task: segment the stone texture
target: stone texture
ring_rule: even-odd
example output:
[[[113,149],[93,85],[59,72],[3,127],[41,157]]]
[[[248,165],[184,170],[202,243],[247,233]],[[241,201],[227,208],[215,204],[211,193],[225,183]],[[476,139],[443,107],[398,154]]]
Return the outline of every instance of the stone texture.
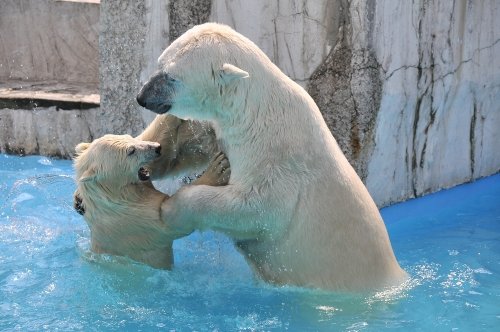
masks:
[[[60,1],[34,0],[1,0],[0,8],[0,82],[11,79],[35,81],[53,80],[62,81],[91,83],[98,84],[98,51],[97,42],[99,26],[99,5],[95,3],[84,3]]]
[[[135,96],[141,85],[140,75],[143,65],[142,50],[144,46],[146,33],[146,1],[101,1],[101,8],[99,46],[101,107],[103,111],[103,123],[107,123],[110,132],[118,134],[138,134],[144,126],[139,107],[135,101]]]
[[[395,7],[392,1],[379,1],[373,16],[373,49],[376,53],[377,61],[382,65],[383,93],[375,128],[374,150],[369,162],[368,186],[378,203],[385,204],[434,191],[494,173],[500,169],[499,131],[500,125],[500,23],[497,18],[500,13],[500,5],[494,1],[475,2],[459,1],[422,1]]]
[[[175,1],[169,1],[169,37],[171,41],[175,40],[187,30],[194,26],[208,21],[211,9],[211,0],[179,0]]]
[[[351,24],[351,14],[347,2],[341,2],[339,10],[344,13],[338,27],[337,44],[323,62],[312,75],[307,86],[308,91],[316,102],[322,113],[325,120],[344,153],[364,181],[367,176],[367,162],[373,147],[373,139],[374,123],[380,104],[382,83],[379,76],[380,68],[373,52],[360,41],[355,42],[351,36],[356,35],[358,39],[368,39],[364,35],[371,31],[367,29],[359,29],[360,25]],[[354,18],[357,22],[363,22],[365,18],[360,16],[360,12],[366,15],[367,11],[358,11]],[[356,27],[359,31],[353,32]]]
[[[309,78],[337,43],[337,32],[343,17],[343,1],[306,1],[302,0],[282,1],[253,1],[237,0],[233,1],[213,0],[212,10],[210,20],[227,24],[253,41],[267,54],[272,61],[290,77],[303,86],[307,84]]]
[[[36,109],[37,107],[54,106],[64,109],[83,109],[99,107],[100,98],[96,86],[93,84],[73,83],[52,81],[32,82],[24,81],[10,80],[5,82],[0,82],[0,108],[25,109]]]
[[[37,154],[67,158],[73,156],[75,146],[82,141],[90,141],[105,134],[103,127],[88,125],[99,123],[100,113],[99,108],[88,109],[84,110],[62,110],[53,105],[52,107],[38,108],[34,110],[16,109],[0,109],[0,151],[4,152],[24,155]]]
[[[99,5],[97,1],[82,1],[76,2],[40,0],[5,0],[0,3],[0,152],[27,154],[40,154],[67,158],[72,156],[76,144],[102,135],[106,127],[100,118],[98,86],[98,51]]]
[[[155,118],[153,113],[140,107],[135,100],[137,94],[142,86],[157,68],[156,60],[168,45],[169,22],[168,17],[168,1],[145,0],[133,1],[122,1],[102,0],[101,5],[99,47],[101,107],[103,111],[103,122],[107,124],[109,132],[120,134],[128,134],[137,135]]]
[[[367,185],[376,202],[381,206],[441,189],[500,171],[499,127],[500,107],[499,99],[500,53],[499,4],[494,1],[475,2],[465,1],[433,1],[395,2],[390,0],[373,2],[357,1],[279,1],[271,3],[263,1],[223,1],[213,0],[211,19],[228,24],[257,43],[282,70],[308,90],[318,104],[327,123],[348,158]]]

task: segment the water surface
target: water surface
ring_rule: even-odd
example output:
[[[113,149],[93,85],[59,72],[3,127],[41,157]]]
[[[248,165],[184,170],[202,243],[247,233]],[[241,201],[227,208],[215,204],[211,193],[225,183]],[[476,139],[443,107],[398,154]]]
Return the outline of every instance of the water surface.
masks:
[[[174,243],[176,265],[173,271],[156,270],[123,258],[92,254],[89,250],[89,231],[82,217],[72,210],[72,194],[75,189],[71,162],[37,156],[17,157],[0,154],[0,330],[40,331],[45,330],[153,331],[158,330],[189,331],[266,331],[270,330],[311,331],[495,331],[500,324],[500,174],[479,181],[386,208],[382,211],[398,260],[413,278],[399,288],[362,296],[339,294],[289,287],[275,287],[256,280],[242,257],[224,236],[211,232],[195,233]]]

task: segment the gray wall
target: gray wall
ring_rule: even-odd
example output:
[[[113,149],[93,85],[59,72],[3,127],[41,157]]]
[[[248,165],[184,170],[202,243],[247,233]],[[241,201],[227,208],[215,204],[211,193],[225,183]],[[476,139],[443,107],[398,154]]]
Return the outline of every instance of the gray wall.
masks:
[[[421,195],[495,173],[500,170],[500,12],[499,1],[434,0],[404,1],[370,1],[320,0],[316,1],[212,0],[161,2],[167,11],[167,15],[154,14],[152,3],[158,6],[157,1],[141,0],[137,13],[142,20],[141,31],[137,36],[136,22],[128,18],[106,28],[127,32],[132,42],[142,45],[131,50],[140,58],[134,64],[136,72],[132,79],[115,74],[113,80],[101,79],[110,89],[102,93],[103,104],[126,86],[134,86],[130,89],[131,99],[144,80],[162,50],[171,40],[193,25],[206,21],[226,23],[255,42],[288,75],[307,89],[316,101],[339,144],[366,184],[379,206]],[[103,1],[102,17],[111,16],[115,21],[122,15],[117,2],[124,4],[128,1]],[[139,120],[144,118],[130,99],[120,98],[114,108],[121,103]],[[131,58],[129,54],[124,57],[124,64]],[[109,63],[120,60],[111,56]]]
[[[12,25],[21,22],[37,22],[38,26],[56,27],[56,20],[71,27],[72,21],[41,8],[35,9],[51,18],[52,26],[38,17],[28,18],[18,14],[19,4],[39,2],[6,0],[0,3],[0,32],[3,39],[6,29],[18,36],[0,50],[0,78],[5,78],[5,74],[45,79],[76,79],[95,80],[95,63],[99,63],[101,110],[76,110],[69,126],[81,128],[86,126],[85,133],[76,131],[72,140],[90,139],[106,132],[138,134],[152,119],[154,114],[141,108],[134,102],[136,93],[156,67],[156,60],[168,43],[193,25],[207,21],[226,23],[251,39],[288,75],[304,87],[316,101],[340,146],[364,181],[379,206],[421,195],[495,173],[500,169],[500,3],[496,1],[433,0],[395,1],[320,0],[314,1],[219,0],[173,1],[140,0],[136,1],[104,0],[100,5],[99,59],[78,50],[86,38],[80,40],[73,51],[48,56],[63,47],[58,41],[63,34],[57,27],[54,40],[36,36],[36,31],[12,32]],[[24,62],[23,68],[13,68],[9,56],[23,47],[14,42],[25,40],[25,35],[32,36],[27,53],[16,57]],[[39,68],[34,55],[47,54],[47,60]],[[43,0],[50,6],[67,6],[66,2]],[[59,127],[60,141],[72,134]],[[85,15],[71,17],[79,22],[86,19]],[[22,119],[18,119],[16,130],[21,133]],[[17,19],[5,18],[7,12],[17,15]],[[63,54],[63,60],[50,61]],[[2,114],[0,109],[0,131],[2,124]]]
[[[99,1],[13,0],[0,0],[0,152],[20,154],[36,154],[69,157],[73,154],[75,145],[82,141],[88,141],[103,134],[108,131],[106,115],[100,112],[98,91],[99,79],[98,43],[99,33]]]
[[[98,4],[47,0],[1,0],[0,8],[0,80],[61,81],[73,82],[98,83],[98,49],[97,45],[99,8]]]

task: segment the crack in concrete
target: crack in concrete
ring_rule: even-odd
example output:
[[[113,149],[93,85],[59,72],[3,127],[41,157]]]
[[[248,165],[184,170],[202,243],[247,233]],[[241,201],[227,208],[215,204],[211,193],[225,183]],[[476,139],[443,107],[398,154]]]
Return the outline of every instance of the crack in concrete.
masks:
[[[481,52],[485,50],[493,47],[500,42],[500,38],[490,45],[483,47],[474,50],[473,54],[470,58],[463,60],[452,70],[436,78],[435,82],[443,79],[448,76],[456,73],[461,67],[463,65],[472,61],[477,55],[477,53]],[[395,73],[401,70],[414,69],[424,70],[428,70],[433,68],[433,66],[409,65],[403,65],[391,71],[385,78],[385,81],[389,80]],[[388,72],[382,67],[380,68],[385,72]]]
[[[418,26],[416,26],[418,45],[418,64],[404,65],[397,68],[386,75],[385,80],[386,82],[396,73],[401,70],[413,69],[417,70],[417,96],[415,104],[412,134],[411,164],[409,166],[412,186],[411,189],[415,197],[425,193],[425,188],[419,188],[421,174],[425,169],[425,160],[428,147],[429,131],[436,120],[436,114],[440,108],[435,105],[435,83],[441,82],[449,76],[454,75],[458,72],[468,63],[473,63],[478,54],[483,51],[494,47],[500,42],[499,38],[490,44],[473,50],[470,57],[461,61],[451,70],[441,75],[436,76],[437,70],[439,66],[436,62],[438,56],[435,51],[436,43],[436,34],[430,34],[431,39],[430,48],[425,48],[425,41],[428,36],[422,29],[425,17],[425,8],[421,7],[419,13]],[[476,168],[476,127],[478,107],[476,100],[474,100],[472,116],[470,120],[469,136],[470,146],[469,156],[470,164],[471,179],[475,178]],[[451,26],[448,30],[447,46],[451,49]],[[449,90],[445,94],[443,103],[445,104],[448,97]],[[442,63],[446,63],[445,59],[440,54]],[[419,128],[423,128],[423,132],[419,132]],[[443,89],[446,87],[443,82]],[[409,157],[407,154],[407,161]]]
[[[473,108],[473,112],[471,120],[470,128],[469,133],[470,151],[469,154],[470,154],[470,158],[471,182],[475,177],[475,141],[476,137],[475,136],[477,113],[478,112],[475,97],[474,99]]]
[[[472,62],[473,60],[477,55],[479,53],[487,49],[489,49],[493,47],[498,43],[500,42],[500,39],[498,39],[490,45],[476,49],[471,57],[465,60],[462,60],[455,69],[445,74],[438,77],[435,81],[437,81],[442,80],[448,76],[453,75],[459,70],[460,70],[463,65],[467,63]]]
[[[430,103],[430,111],[429,115],[430,119],[426,126],[424,130],[424,137],[425,135],[423,147],[421,152],[419,165],[420,169],[424,169],[426,151],[428,138],[428,132],[429,128],[433,125],[435,118],[436,110],[433,105],[434,105],[434,76],[435,60],[434,49],[435,35],[432,35],[432,40],[430,50],[430,66],[431,70],[430,73],[431,77],[430,82],[430,91],[429,95]],[[426,92],[429,90],[427,88]]]
[[[418,124],[420,119],[420,115],[421,105],[424,97],[428,89],[428,85],[422,94],[417,94],[417,98],[415,106],[414,113],[412,137],[411,166],[410,164],[411,176],[411,181],[413,197],[417,197],[417,143],[416,145],[417,138]],[[423,75],[423,70],[421,64],[424,60],[424,50],[421,46],[422,34],[422,21],[425,15],[425,8],[422,3],[419,12],[419,17],[417,30],[418,48],[418,56],[417,77],[417,90],[419,90],[421,82]]]

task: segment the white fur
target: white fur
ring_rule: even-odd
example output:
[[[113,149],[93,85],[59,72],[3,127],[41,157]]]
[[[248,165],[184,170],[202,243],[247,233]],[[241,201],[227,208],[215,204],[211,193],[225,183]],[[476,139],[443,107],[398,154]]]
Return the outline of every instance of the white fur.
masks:
[[[80,143],[76,148],[77,155],[74,162],[77,180],[77,192],[85,209],[84,217],[91,231],[91,249],[95,252],[126,256],[138,261],[160,268],[170,268],[173,262],[172,244],[175,237],[160,217],[160,207],[163,200],[168,199],[166,195],[154,189],[150,182],[140,181],[138,175],[139,168],[159,157],[155,150],[161,145],[155,142],[142,141],[127,135],[106,135],[90,143]]]
[[[182,121],[172,116],[159,116],[142,134],[140,139],[125,135],[106,135],[90,143],[80,143],[76,148],[77,155],[74,161],[77,181],[77,190],[75,194],[82,202],[84,210],[84,217],[91,231],[91,249],[95,252],[126,256],[157,268],[171,268],[173,261],[172,243],[174,239],[187,235],[192,229],[180,233],[170,227],[167,220],[162,219],[161,204],[170,197],[154,188],[150,181],[141,180],[138,174],[141,167],[152,168],[158,177],[189,166],[190,162],[198,166],[208,164],[207,152],[213,155],[214,136],[199,124]],[[217,154],[203,175],[194,184],[215,185],[227,184],[230,173],[230,168],[227,160],[223,154]],[[160,159],[158,152],[159,142],[163,143]],[[158,142],[144,141],[145,136]],[[204,152],[200,152],[199,148],[204,148]]]
[[[224,151],[229,158],[232,173],[229,185],[224,187],[188,186],[182,188],[162,206],[163,218],[170,220],[179,229],[195,226],[202,229],[210,228],[224,232],[236,240],[238,246],[259,275],[266,281],[337,290],[360,290],[375,289],[400,283],[407,276],[396,261],[385,227],[378,210],[365,187],[341,151],[326,125],[316,105],[307,92],[281,72],[254,43],[226,26],[209,23],[192,28],[170,45],[159,58],[160,68],[172,78],[171,95],[164,96],[164,101],[172,105],[169,113],[184,118],[211,121]],[[148,102],[148,91],[144,91],[141,98]]]

